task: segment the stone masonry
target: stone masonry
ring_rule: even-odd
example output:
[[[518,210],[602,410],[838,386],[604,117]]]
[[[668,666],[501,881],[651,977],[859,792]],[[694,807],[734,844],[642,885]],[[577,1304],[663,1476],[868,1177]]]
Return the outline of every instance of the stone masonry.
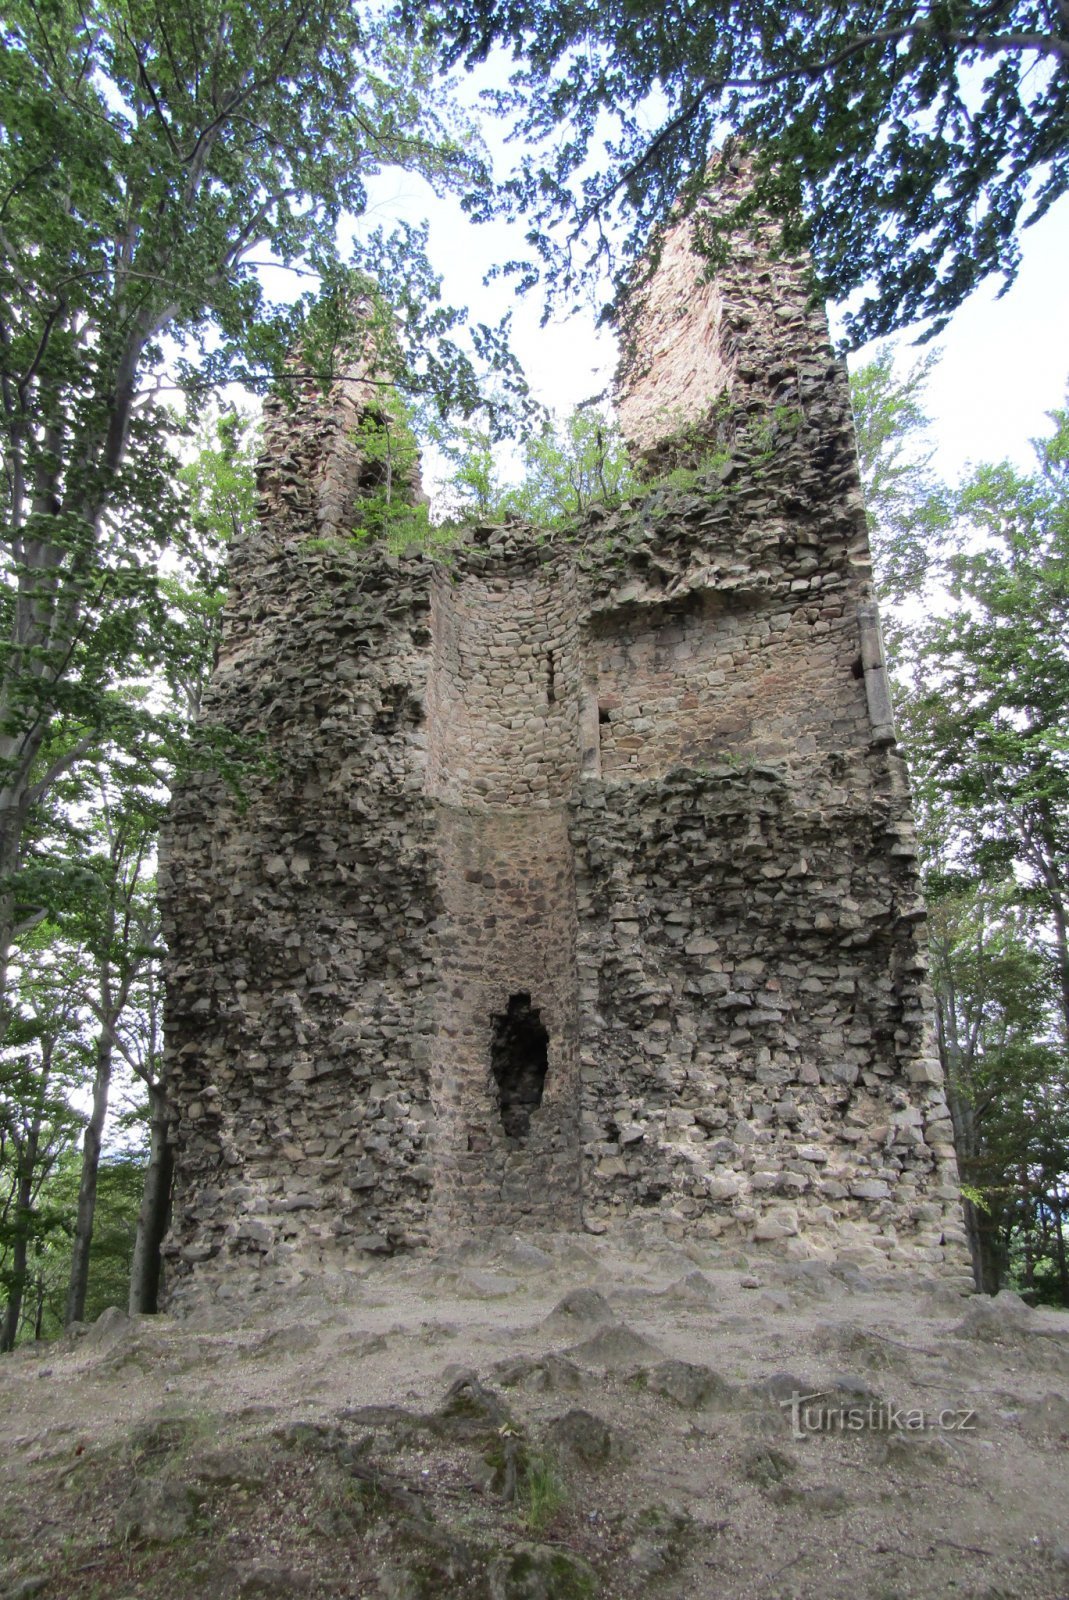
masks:
[[[949,1119],[932,1038],[910,806],[887,695],[845,375],[798,261],[775,258],[764,238],[737,242],[728,269],[708,284],[678,227],[653,278],[631,307],[620,397],[621,424],[649,474],[643,492],[553,535],[515,523],[472,526],[446,550],[352,539],[370,480],[352,433],[376,395],[359,363],[331,392],[268,405],[257,530],[234,550],[222,645],[204,709],[204,734],[217,752],[176,794],[162,879],[169,951],[169,1068],[179,1171],[166,1262],[172,1290],[223,1270],[281,1271],[357,1250],[387,1251],[490,1228],[606,1230],[627,1217],[656,1218],[674,1235],[757,1242],[799,1258],[818,1255],[964,1274],[966,1264]]]

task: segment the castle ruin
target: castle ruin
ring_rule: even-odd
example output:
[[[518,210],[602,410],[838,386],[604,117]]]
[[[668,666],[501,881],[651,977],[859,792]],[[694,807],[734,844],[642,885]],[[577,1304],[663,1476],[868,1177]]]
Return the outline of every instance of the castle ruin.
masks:
[[[175,799],[162,883],[169,954],[169,1081],[177,1118],[177,1186],[166,1258],[169,1280],[363,1250],[388,1251],[490,1229],[609,1229],[626,1217],[657,1218],[676,1236],[763,1242],[779,1252],[965,1272],[951,1127],[932,1039],[912,819],[883,665],[847,383],[799,261],[774,256],[764,240],[739,241],[718,280],[706,283],[680,227],[635,306],[618,414],[649,481],[621,507],[595,506],[567,532],[544,533],[516,523],[473,525],[446,551],[350,539],[370,477],[356,429],[377,398],[357,367],[325,397],[310,385],[293,407],[268,402],[257,528],[233,549],[222,645],[203,711],[204,725],[249,751],[236,787],[211,764],[185,779]]]

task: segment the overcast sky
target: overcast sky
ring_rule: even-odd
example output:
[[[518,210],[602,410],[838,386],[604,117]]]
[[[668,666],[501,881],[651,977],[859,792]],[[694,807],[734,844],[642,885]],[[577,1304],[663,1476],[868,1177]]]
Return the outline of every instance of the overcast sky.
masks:
[[[944,354],[928,390],[939,472],[953,481],[971,461],[1011,458],[1024,467],[1033,463],[1029,440],[1046,431],[1045,412],[1065,403],[1069,368],[1069,196],[1040,223],[1022,235],[1023,264],[1015,285],[1000,299],[994,286],[980,288],[959,311],[938,342]],[[523,252],[522,230],[499,223],[478,226],[469,222],[451,200],[439,201],[418,181],[390,174],[376,183],[371,221],[387,221],[391,216],[429,217],[433,260],[444,274],[446,295],[456,303],[467,304],[481,320],[494,321],[507,309],[514,309],[515,346],[539,399],[562,413],[611,384],[616,351],[609,335],[595,331],[593,307],[581,307],[573,317],[539,327],[540,308],[535,293],[519,301],[506,284],[482,285],[488,268]],[[897,339],[905,364],[917,357],[908,334]],[[853,365],[872,352],[861,351],[850,359]]]

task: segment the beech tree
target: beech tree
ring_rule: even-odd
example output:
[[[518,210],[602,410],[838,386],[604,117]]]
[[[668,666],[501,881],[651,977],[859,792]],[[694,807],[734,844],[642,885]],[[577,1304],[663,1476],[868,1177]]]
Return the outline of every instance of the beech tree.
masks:
[[[32,1257],[49,1233],[63,1228],[64,1217],[41,1205],[42,1191],[59,1160],[74,1147],[80,1124],[70,1099],[84,1067],[86,1042],[79,1024],[79,1000],[64,974],[46,960],[43,939],[26,950],[28,970],[21,986],[19,1014],[9,1022],[0,1050],[0,1288],[5,1300],[0,1326],[0,1352],[13,1349],[22,1322]]]
[[[947,845],[979,873],[1013,875],[1027,901],[1042,918],[1056,985],[1057,1029],[1069,1049],[1069,412],[1057,412],[1052,435],[1037,445],[1038,470],[1026,475],[1007,463],[979,468],[958,499],[969,538],[944,564],[952,605],[916,631],[917,683],[904,704],[911,760],[918,782],[947,796]]]
[[[143,980],[145,968],[159,959],[158,930],[149,860],[158,832],[161,803],[132,790],[118,796],[111,796],[103,780],[93,829],[84,842],[90,852],[87,862],[95,883],[71,931],[81,937],[71,952],[72,963],[80,970],[79,997],[92,1022],[92,1109],[85,1127],[64,1319],[66,1323],[84,1319],[98,1180],[112,1078],[117,1060],[137,1061],[136,1047],[123,1044],[132,1020],[136,1029],[146,1021],[136,1010],[130,1018],[136,985]]]
[[[898,722],[913,785],[929,914],[931,965],[939,1042],[965,1195],[966,1224],[978,1288],[994,1293],[1009,1279],[1069,1304],[1066,1227],[1069,1144],[1069,767],[1069,415],[1055,412],[1051,435],[1037,446],[1037,469],[1026,473],[1006,463],[979,467],[955,492],[933,479],[923,441],[923,385],[930,357],[900,379],[886,353],[853,376],[852,387],[879,577],[886,600],[909,600],[894,622]]]
[[[981,1207],[971,1206],[970,1231],[981,1287],[997,1289],[1011,1246],[1025,1255],[1025,1281],[1035,1284],[1038,1261],[1049,1251],[1052,1290],[1069,1304],[1066,1184],[1069,1171],[1069,412],[1056,412],[1050,437],[1037,443],[1037,469],[1027,474],[1006,463],[978,468],[957,498],[961,535],[942,565],[949,604],[913,630],[913,678],[901,700],[904,734],[919,802],[938,835],[938,847],[929,849],[927,878],[937,932],[935,968],[941,1040],[963,1174],[977,1188]],[[996,918],[978,913],[983,904],[1003,906]]]
[[[943,560],[954,511],[954,495],[931,469],[934,447],[926,438],[930,422],[923,403],[925,385],[941,354],[930,350],[902,377],[896,371],[893,347],[885,345],[851,376],[851,397],[874,564],[882,598],[894,604],[921,592],[931,572]],[[889,608],[890,633],[895,631],[893,608]]]
[[[45,1144],[50,1162],[26,1160],[25,1202],[19,1210],[25,1259],[12,1257],[12,1317],[48,1327],[83,1318],[87,1307],[99,1306],[103,1272],[112,1284],[131,1241],[130,1305],[136,1311],[154,1310],[170,1185],[169,1111],[161,1071],[160,933],[151,867],[169,772],[189,757],[187,735],[216,646],[225,581],[223,565],[227,540],[247,527],[252,517],[254,431],[248,418],[229,412],[201,430],[196,455],[176,475],[184,516],[156,597],[154,655],[119,653],[113,665],[116,697],[126,706],[125,739],[116,740],[114,724],[56,780],[37,806],[23,840],[22,883],[47,912],[16,945],[9,994],[10,1049],[24,1035],[31,1043],[10,1059],[23,1065],[6,1080],[11,1124],[32,1131],[53,1060],[66,1063],[68,1095],[85,1113],[69,1112],[63,1125],[69,1141],[81,1134],[82,1151]],[[147,1097],[148,1163],[140,1162],[128,1129],[116,1143],[111,1084],[117,1073],[123,1086]],[[71,749],[88,730],[74,706],[54,717],[47,748]],[[44,979],[47,993],[66,996],[65,1009],[52,1005],[47,1042],[36,1020]],[[0,1148],[0,1184],[15,1185],[19,1162],[14,1140]],[[124,1223],[121,1213],[137,1165],[144,1167],[140,1214],[135,1200]],[[103,1181],[113,1249],[98,1240],[97,1213]],[[31,1157],[33,1140],[21,1144]]]
[[[551,418],[525,442],[525,475],[520,485],[503,496],[503,508],[545,526],[563,526],[583,514],[594,501],[613,506],[636,484],[624,442],[613,419],[595,406],[576,407],[564,420]]]
[[[518,482],[509,485],[503,480],[489,431],[470,427],[457,431],[443,451],[455,466],[447,486],[460,516],[499,517],[513,515],[547,528],[566,526],[596,502],[614,506],[636,486],[625,444],[615,421],[601,406],[590,403],[578,407],[565,417],[543,416],[540,426],[523,440],[524,471]]]
[[[1044,1219],[1060,1202],[1069,1156],[1069,1120],[1064,1051],[1051,1022],[1054,998],[1051,968],[1043,949],[1042,931],[1011,878],[980,879],[948,865],[929,839],[926,860],[931,976],[936,1002],[937,1039],[944,1073],[964,1196],[965,1219],[977,1288],[993,1294],[1008,1281],[1017,1255],[1032,1266],[1021,1274],[1027,1287],[1035,1286],[1035,1267],[1045,1249],[1038,1238],[1045,1231],[1058,1238],[1060,1299],[1069,1304],[1061,1230],[1043,1230]]]
[[[709,158],[716,145],[741,143],[755,155],[755,192],[725,225],[764,210],[781,221],[786,245],[810,248],[824,297],[840,301],[860,289],[864,301],[846,320],[855,345],[927,317],[937,329],[977,284],[992,274],[1010,282],[1019,263],[1019,229],[1042,216],[1069,186],[1069,8],[1060,0],[872,0],[852,5],[767,6],[732,0],[585,0],[567,6],[495,0],[406,0],[411,17],[444,45],[448,59],[476,65],[501,45],[515,58],[508,86],[492,95],[499,116],[513,119],[526,150],[507,186],[512,203],[525,219],[533,252],[514,267],[530,282],[542,271],[565,293],[610,254],[621,230],[624,270],[677,202],[692,208],[706,187]],[[701,230],[707,248],[718,244],[708,212]]]
[[[118,685],[131,653],[152,666],[167,635],[156,560],[181,520],[165,392],[176,383],[194,400],[231,378],[253,385],[330,376],[333,352],[351,325],[355,286],[376,262],[397,309],[388,349],[420,352],[407,366],[411,382],[433,386],[442,406],[474,404],[476,358],[495,364],[506,386],[515,376],[497,333],[477,326],[465,350],[459,315],[440,303],[417,229],[364,234],[347,264],[338,251],[338,219],[367,210],[367,178],[391,164],[418,172],[435,185],[478,186],[483,176],[477,142],[455,119],[426,52],[403,43],[381,12],[311,0],[210,0],[73,4],[11,0],[0,35],[0,491],[0,989],[15,932],[44,911],[24,874],[27,831],[54,784],[105,737],[121,743],[133,725]],[[313,288],[286,306],[271,305],[256,271],[265,260],[306,273]],[[314,301],[327,309],[304,346],[312,371],[283,367]],[[72,741],[56,737],[63,719],[81,724]]]

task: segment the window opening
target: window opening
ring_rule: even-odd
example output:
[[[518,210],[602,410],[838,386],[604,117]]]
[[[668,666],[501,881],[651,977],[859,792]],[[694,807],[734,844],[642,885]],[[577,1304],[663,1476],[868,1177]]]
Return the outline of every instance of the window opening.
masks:
[[[519,993],[510,997],[506,1012],[494,1016],[491,1043],[491,1067],[498,1090],[501,1121],[509,1138],[523,1139],[529,1134],[531,1113],[541,1104],[548,1063],[548,1034],[540,1019],[540,1012],[532,1007],[530,993]]]

